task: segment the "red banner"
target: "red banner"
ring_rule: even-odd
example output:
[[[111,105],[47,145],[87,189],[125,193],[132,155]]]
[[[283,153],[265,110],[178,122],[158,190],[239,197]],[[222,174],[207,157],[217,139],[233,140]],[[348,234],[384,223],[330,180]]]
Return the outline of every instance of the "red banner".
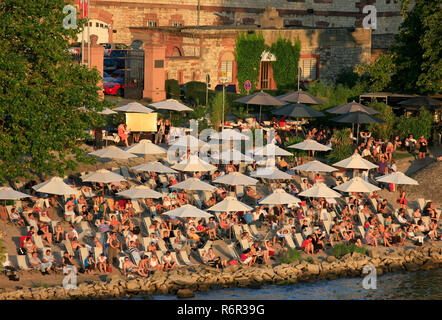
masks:
[[[78,13],[79,11],[79,17],[82,18],[86,18],[88,14],[88,5],[89,1],[87,0],[75,0],[75,5],[79,8]]]

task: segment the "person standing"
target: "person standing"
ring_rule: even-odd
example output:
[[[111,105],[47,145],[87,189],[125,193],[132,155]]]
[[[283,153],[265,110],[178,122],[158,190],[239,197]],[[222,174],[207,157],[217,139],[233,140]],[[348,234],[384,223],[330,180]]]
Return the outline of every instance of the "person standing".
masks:
[[[425,136],[421,136],[419,140],[419,160],[425,160],[425,156],[427,151],[428,142],[427,141],[424,137]]]
[[[123,123],[118,126],[118,135],[123,142],[124,142],[126,147],[129,147],[128,139],[129,137],[130,130],[127,129],[127,125],[124,123]]]
[[[170,130],[171,128],[171,124],[169,120],[170,119],[166,119],[164,124],[164,128],[165,142],[168,143]]]
[[[115,232],[112,232],[109,240],[108,255],[109,265],[113,266],[114,260],[118,255],[119,252],[121,248],[121,242],[117,239],[116,234]]]
[[[159,118],[157,121],[157,132],[155,136],[155,144],[159,144],[162,142],[164,133],[165,131],[165,126],[163,122],[163,119]]]

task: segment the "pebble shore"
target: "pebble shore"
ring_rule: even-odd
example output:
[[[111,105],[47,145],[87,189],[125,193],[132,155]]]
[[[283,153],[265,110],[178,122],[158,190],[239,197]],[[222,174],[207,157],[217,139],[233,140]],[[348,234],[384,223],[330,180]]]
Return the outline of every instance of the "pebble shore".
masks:
[[[255,267],[239,266],[229,266],[222,271],[202,265],[181,268],[168,272],[158,271],[146,278],[123,279],[114,276],[102,282],[80,283],[76,289],[65,290],[62,286],[43,288],[28,288],[15,291],[0,293],[0,300],[54,300],[77,299],[106,299],[123,298],[141,295],[145,296],[171,294],[176,295],[180,298],[194,297],[195,291],[206,291],[217,288],[242,287],[258,288],[263,285],[272,284],[282,285],[305,281],[330,280],[339,278],[363,276],[362,271],[365,265],[372,265],[376,268],[378,276],[390,272],[428,270],[442,267],[442,248],[436,247],[418,247],[408,249],[398,248],[380,253],[373,249],[369,249],[368,256],[357,253],[348,254],[338,259],[333,256],[321,257],[313,257],[313,264],[304,260],[288,264],[260,265]]]

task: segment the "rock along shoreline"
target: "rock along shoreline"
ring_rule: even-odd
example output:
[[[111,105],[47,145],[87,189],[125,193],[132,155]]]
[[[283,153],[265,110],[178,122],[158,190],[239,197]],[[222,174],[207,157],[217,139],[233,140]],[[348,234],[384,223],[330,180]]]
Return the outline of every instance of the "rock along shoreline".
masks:
[[[55,300],[78,299],[112,299],[143,295],[173,294],[181,298],[193,297],[195,291],[206,291],[217,288],[245,287],[258,288],[263,285],[273,284],[282,285],[304,281],[329,280],[340,278],[361,276],[364,265],[372,265],[377,269],[377,276],[390,272],[428,270],[442,267],[442,248],[432,247],[419,247],[417,248],[404,250],[400,248],[392,252],[378,253],[374,250],[369,250],[368,256],[357,253],[348,254],[338,259],[332,256],[324,258],[313,257],[313,263],[309,263],[304,260],[288,264],[265,265],[253,267],[241,266],[230,266],[221,271],[216,269],[201,265],[177,269],[170,272],[157,271],[147,278],[122,279],[113,277],[105,282],[80,283],[76,289],[65,290],[62,286],[43,288],[27,288],[15,291],[0,293],[0,300]]]

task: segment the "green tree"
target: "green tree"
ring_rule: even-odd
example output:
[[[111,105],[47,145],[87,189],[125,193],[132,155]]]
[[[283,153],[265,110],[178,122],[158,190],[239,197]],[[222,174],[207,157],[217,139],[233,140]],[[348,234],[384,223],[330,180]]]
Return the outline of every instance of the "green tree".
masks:
[[[393,61],[396,66],[397,71],[394,77],[394,83],[397,90],[413,92],[417,91],[423,94],[439,93],[442,86],[441,78],[442,66],[441,58],[442,28],[442,12],[441,8],[442,4],[442,0],[421,0],[414,2],[413,8],[409,11],[409,0],[402,0],[402,9],[404,20],[399,29],[399,33],[396,37],[396,42],[392,49],[393,57]]]
[[[376,60],[372,63],[360,65],[356,65],[354,69],[357,74],[364,77],[364,81],[366,84],[368,91],[373,92],[378,92],[388,88],[391,84],[392,75],[395,71],[395,67],[392,55],[387,53],[379,55]]]
[[[0,124],[0,179],[28,176],[30,172],[44,175],[61,174],[67,169],[75,169],[77,161],[85,162],[92,161],[85,153],[82,147],[82,140],[88,135],[84,132],[98,123],[101,118],[95,114],[109,104],[100,99],[98,83],[100,76],[97,70],[91,70],[74,62],[68,50],[71,39],[75,39],[84,24],[84,20],[77,21],[78,29],[65,29],[62,24],[64,17],[63,8],[67,3],[63,0],[5,0],[0,3]],[[85,111],[78,110],[84,106]]]
[[[235,58],[237,65],[237,75],[236,75],[239,85],[239,91],[244,94],[246,93],[244,86],[245,81],[249,80],[252,86],[250,91],[256,90],[259,78],[261,55],[262,53],[267,47],[264,42],[263,34],[254,32],[250,34],[244,32],[239,34],[236,40]]]
[[[384,123],[376,124],[370,124],[368,127],[371,132],[373,132],[374,136],[384,139],[390,138],[394,133],[394,129],[396,121],[396,117],[391,107],[383,103],[373,103],[368,106],[380,112],[376,117],[386,121]]]
[[[213,129],[218,131],[220,125],[222,121],[223,109],[223,96],[222,92],[218,92],[213,98],[211,102],[210,118],[212,127]]]
[[[327,154],[327,159],[333,163],[340,161],[352,155],[353,151],[353,144],[350,138],[350,131],[347,129],[336,130],[332,138],[333,145],[332,149],[328,155]]]
[[[433,122],[433,117],[431,113],[426,109],[422,107],[419,112],[418,116],[411,116],[407,117],[404,115],[399,118],[397,124],[397,128],[398,134],[402,137],[404,137],[411,133],[416,139],[422,136],[428,139],[431,135],[432,126]]]
[[[271,45],[270,52],[274,54],[276,58],[276,61],[272,61],[271,63],[273,71],[273,76],[277,85],[278,89],[287,88],[292,88],[296,85],[297,81],[298,65],[299,62],[301,45],[299,39],[293,44],[291,40],[285,39],[280,36],[277,41]]]

